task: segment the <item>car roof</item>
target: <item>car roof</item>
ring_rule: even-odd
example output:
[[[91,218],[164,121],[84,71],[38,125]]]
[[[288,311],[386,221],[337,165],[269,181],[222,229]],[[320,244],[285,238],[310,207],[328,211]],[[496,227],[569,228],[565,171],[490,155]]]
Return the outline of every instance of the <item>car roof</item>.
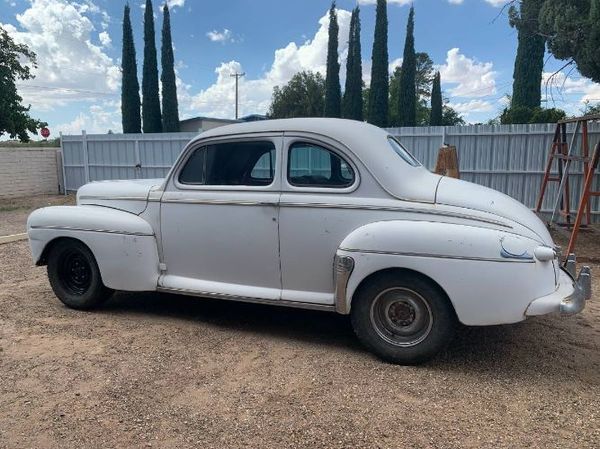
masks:
[[[192,140],[191,144],[207,138],[275,132],[287,133],[300,132],[324,136],[336,140],[345,146],[367,169],[387,192],[398,198],[417,201],[434,202],[435,190],[440,177],[431,173],[423,167],[414,167],[403,161],[391,148],[388,139],[390,135],[386,130],[367,123],[353,120],[330,118],[294,118],[288,119],[267,120],[232,124],[215,128],[202,133]]]

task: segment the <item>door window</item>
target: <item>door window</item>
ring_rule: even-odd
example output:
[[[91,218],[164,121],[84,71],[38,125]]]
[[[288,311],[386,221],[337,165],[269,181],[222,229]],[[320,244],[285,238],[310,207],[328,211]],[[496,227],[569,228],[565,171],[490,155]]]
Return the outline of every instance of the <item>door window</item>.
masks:
[[[188,159],[179,176],[179,182],[183,184],[215,186],[228,185],[259,186],[268,186],[273,182],[276,166],[275,162],[276,154],[274,144],[269,141],[254,141],[250,142],[236,142],[208,145],[197,149]]]
[[[298,142],[292,144],[289,149],[288,166],[288,180],[291,185],[307,187],[344,188],[353,184],[355,177],[354,172],[350,165],[338,155],[318,145],[310,143]]]

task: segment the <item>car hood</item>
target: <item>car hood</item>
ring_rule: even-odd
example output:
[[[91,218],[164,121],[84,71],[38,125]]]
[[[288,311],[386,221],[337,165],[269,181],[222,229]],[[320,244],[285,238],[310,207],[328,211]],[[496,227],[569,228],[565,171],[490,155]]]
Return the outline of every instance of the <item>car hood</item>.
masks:
[[[439,184],[436,195],[436,204],[454,206],[487,213],[512,221],[528,229],[536,235],[541,242],[547,245],[553,245],[552,239],[544,223],[528,208],[518,201],[505,194],[489,188],[465,181],[444,177]]]
[[[148,196],[151,190],[159,188],[164,179],[141,179],[139,180],[124,180],[92,182],[85,185],[80,188],[77,193],[77,204],[97,205],[104,206],[127,211],[138,214],[142,213],[146,208]]]

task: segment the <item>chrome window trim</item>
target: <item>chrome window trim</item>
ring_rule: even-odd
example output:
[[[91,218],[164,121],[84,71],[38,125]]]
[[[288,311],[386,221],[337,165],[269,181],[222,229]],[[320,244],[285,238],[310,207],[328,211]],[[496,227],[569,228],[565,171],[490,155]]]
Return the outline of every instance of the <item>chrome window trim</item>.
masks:
[[[317,137],[311,133],[307,135],[300,132],[293,133],[291,136],[287,131],[284,135],[284,142],[282,148],[282,184],[281,193],[327,193],[340,194],[351,193],[357,190],[361,183],[361,173],[353,159],[353,154],[349,149],[347,153],[336,146],[321,139],[322,138],[330,139],[337,144],[346,148],[342,143],[330,138],[326,136],[316,135]],[[289,155],[291,146],[299,142],[313,144],[319,146],[341,158],[352,169],[354,176],[354,182],[348,186],[342,187],[297,186],[290,183],[288,178],[289,162]]]
[[[250,192],[254,191],[263,192],[277,192],[280,190],[281,178],[281,170],[278,170],[279,165],[277,157],[283,158],[280,150],[278,149],[282,147],[282,132],[262,132],[253,134],[239,134],[220,136],[214,136],[206,139],[192,140],[188,147],[184,149],[167,175],[163,189],[165,192],[190,191],[239,191]],[[215,144],[213,145],[249,141],[268,141],[272,143],[274,147],[276,156],[274,165],[275,171],[273,181],[267,186],[213,185],[197,184],[183,184],[179,182],[179,176],[185,165],[193,153],[200,148]],[[174,189],[168,189],[170,183]]]

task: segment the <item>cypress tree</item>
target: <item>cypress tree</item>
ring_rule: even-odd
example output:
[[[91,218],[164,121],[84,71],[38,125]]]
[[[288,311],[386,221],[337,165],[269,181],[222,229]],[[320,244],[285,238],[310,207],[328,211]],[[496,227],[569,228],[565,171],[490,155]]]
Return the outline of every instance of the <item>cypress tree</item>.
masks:
[[[358,5],[352,12],[350,25],[348,55],[347,61],[345,90],[343,98],[343,117],[355,120],[363,121],[363,103],[362,80],[362,64],[360,34],[360,13]]]
[[[329,14],[328,45],[327,60],[326,83],[324,117],[341,117],[341,92],[339,76],[340,65],[338,59],[338,51],[339,29],[335,7],[335,0],[330,7]]]
[[[162,125],[163,132],[179,132],[179,127],[178,104],[176,86],[176,80],[174,66],[174,59],[172,43],[170,20],[170,15],[167,3],[165,3],[163,9],[162,45],[161,50],[161,63],[162,69],[161,73],[162,93]]]
[[[539,107],[541,102],[541,84],[545,46],[545,38],[539,34],[538,19],[544,0],[521,0],[519,13],[513,6],[510,11],[510,25],[518,29],[518,46],[515,60],[513,78],[513,90],[511,104],[512,108],[518,107],[533,108]]]
[[[416,105],[417,101],[416,84],[416,57],[414,45],[414,7],[411,6],[408,19],[407,28],[407,32],[405,42],[398,100],[397,106],[398,126],[416,126]]]
[[[163,131],[162,130],[158,78],[157,57],[155,42],[155,34],[153,12],[152,4],[151,0],[146,0],[146,4],[144,16],[144,55],[143,68],[142,91],[142,107],[143,129],[144,133],[155,133]]]
[[[431,94],[431,102],[430,125],[433,126],[441,126],[443,123],[443,104],[441,88],[441,82],[440,73],[436,72],[433,82]]]
[[[123,25],[122,58],[122,86],[121,99],[122,127],[124,133],[141,133],[141,120],[139,86],[137,75],[137,69],[136,56],[130,17],[130,8],[127,3],[124,8]]]
[[[387,126],[389,102],[389,93],[388,52],[387,43],[388,39],[387,0],[377,0],[375,29],[372,56],[371,82],[369,91],[368,114],[368,121],[377,126],[383,127]]]

